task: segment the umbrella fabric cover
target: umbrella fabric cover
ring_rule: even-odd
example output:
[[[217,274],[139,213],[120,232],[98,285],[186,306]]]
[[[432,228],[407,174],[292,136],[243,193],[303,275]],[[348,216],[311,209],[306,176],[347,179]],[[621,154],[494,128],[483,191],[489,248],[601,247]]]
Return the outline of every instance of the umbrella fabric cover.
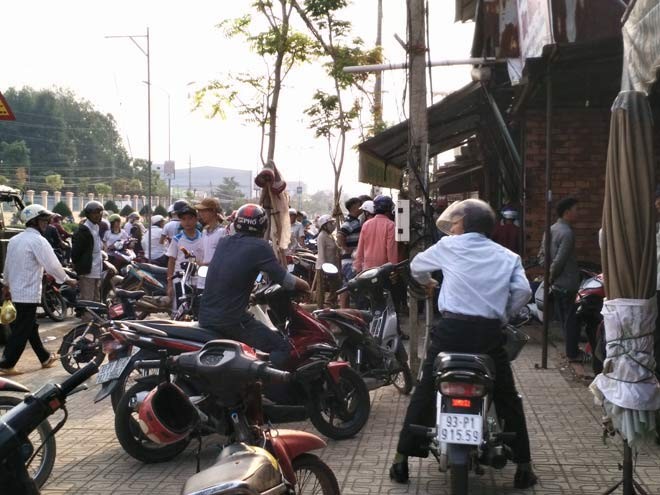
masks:
[[[654,422],[649,420],[650,412],[660,408],[660,386],[654,374],[653,335],[657,310],[655,299],[656,285],[656,249],[654,199],[655,183],[651,111],[645,94],[637,91],[622,91],[615,100],[612,110],[603,213],[603,229],[604,241],[601,252],[607,298],[603,310],[607,351],[603,373],[597,376],[590,388],[602,403],[615,426],[632,445],[654,427]]]

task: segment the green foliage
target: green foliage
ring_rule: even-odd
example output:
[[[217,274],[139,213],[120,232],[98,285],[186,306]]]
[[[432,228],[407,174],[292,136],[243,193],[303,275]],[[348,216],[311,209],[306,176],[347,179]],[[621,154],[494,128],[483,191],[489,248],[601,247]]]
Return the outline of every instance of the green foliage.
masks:
[[[60,201],[53,207],[52,211],[60,215],[64,218],[72,218],[73,216],[72,212],[71,211],[66,203],[62,201]]]
[[[134,212],[134,209],[128,204],[124,206],[119,213],[121,217],[127,217],[129,214]]]
[[[78,193],[82,195],[87,194],[89,191],[90,186],[90,182],[89,178],[85,177],[80,177],[78,180]]]
[[[151,216],[150,209],[149,205],[147,205],[145,204],[139,211],[139,213],[142,217]]]
[[[239,208],[241,206],[246,202],[244,194],[239,188],[240,184],[236,181],[234,177],[223,178],[223,183],[216,188],[215,193],[225,211],[232,211]]]
[[[61,175],[57,174],[51,174],[53,175],[48,175],[44,177],[45,182],[48,187],[53,191],[60,191],[64,186],[64,182],[62,179]]]
[[[352,129],[352,122],[359,117],[361,109],[358,101],[354,101],[351,108],[345,109],[340,106],[340,97],[336,95],[332,95],[319,90],[313,96],[314,104],[308,108],[303,112],[310,117],[310,122],[309,127],[314,130],[316,137],[322,137],[331,138],[338,132],[346,132]]]
[[[0,175],[0,185],[7,185],[9,184],[9,180],[6,176],[2,175]]]
[[[62,222],[61,224],[64,229],[69,233],[72,234],[76,232],[79,226],[79,224],[74,222]]]
[[[116,203],[111,199],[107,201],[106,201],[104,205],[104,209],[109,212],[118,213],[119,209]]]
[[[101,195],[106,196],[111,194],[112,192],[112,188],[110,185],[103,183],[98,183],[93,186],[97,195]]]
[[[168,215],[167,210],[165,207],[161,205],[157,205],[154,209],[154,215],[160,215],[166,218],[167,218]]]

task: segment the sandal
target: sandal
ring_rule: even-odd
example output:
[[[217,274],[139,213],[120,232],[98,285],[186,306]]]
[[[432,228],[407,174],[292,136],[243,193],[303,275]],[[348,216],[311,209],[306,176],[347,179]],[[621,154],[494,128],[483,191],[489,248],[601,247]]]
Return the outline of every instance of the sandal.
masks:
[[[569,362],[569,363],[573,363],[586,364],[590,362],[592,358],[592,356],[582,350],[579,350],[578,354],[576,357],[572,358],[567,358]]]

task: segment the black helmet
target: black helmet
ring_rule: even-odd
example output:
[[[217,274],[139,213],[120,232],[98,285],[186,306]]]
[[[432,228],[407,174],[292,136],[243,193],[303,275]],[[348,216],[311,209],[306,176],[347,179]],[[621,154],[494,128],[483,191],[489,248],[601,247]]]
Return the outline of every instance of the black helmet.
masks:
[[[262,236],[266,229],[268,221],[265,210],[261,206],[254,204],[245,204],[237,211],[234,223],[236,231],[246,233],[257,236]]]
[[[177,200],[172,206],[173,212],[179,217],[184,214],[191,214],[197,217],[197,210],[189,203],[185,200]]]
[[[90,214],[91,213],[97,212],[101,212],[104,210],[104,206],[99,202],[94,200],[87,203],[86,203],[83,209],[84,212],[86,216]]]
[[[392,199],[388,196],[383,195],[379,195],[373,200],[374,206],[375,214],[392,213],[394,206]]]

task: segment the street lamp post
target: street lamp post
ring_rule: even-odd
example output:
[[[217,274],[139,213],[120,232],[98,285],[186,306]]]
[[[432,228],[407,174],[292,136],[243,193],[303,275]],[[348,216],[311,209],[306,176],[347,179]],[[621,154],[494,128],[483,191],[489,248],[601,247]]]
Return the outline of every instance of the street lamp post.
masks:
[[[166,94],[168,103],[167,107],[168,111],[168,161],[171,161],[171,96],[169,92],[164,88],[156,84],[151,83],[151,84],[147,81],[142,81],[146,84],[151,85],[161,90]],[[172,175],[168,174],[168,204],[172,203],[171,202],[171,176]],[[167,170],[164,171],[167,173]]]
[[[152,192],[152,170],[151,147],[151,90],[150,67],[150,40],[149,29],[147,26],[146,35],[123,35],[105,36],[105,38],[127,38],[131,40],[146,57],[147,63],[147,91],[148,142],[148,201],[147,199],[149,215],[151,214]],[[146,51],[136,40],[136,38],[146,38]],[[148,254],[149,261],[151,258],[151,243],[149,243]]]

